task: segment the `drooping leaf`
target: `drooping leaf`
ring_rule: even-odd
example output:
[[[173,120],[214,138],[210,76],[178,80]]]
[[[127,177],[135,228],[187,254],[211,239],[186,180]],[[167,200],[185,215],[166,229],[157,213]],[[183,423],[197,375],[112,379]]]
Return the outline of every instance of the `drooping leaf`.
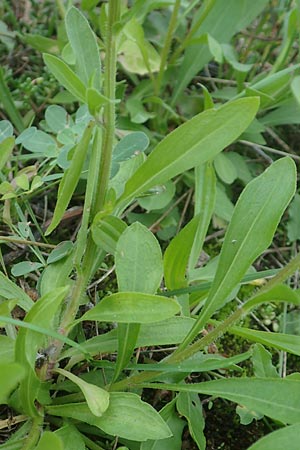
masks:
[[[97,417],[101,417],[107,409],[109,405],[109,392],[95,385],[88,383],[70,372],[63,369],[55,369],[55,371],[68,378],[79,387],[84,395],[88,406],[92,413]]]
[[[138,395],[131,393],[122,393],[110,392],[110,403],[108,408],[102,417],[97,417],[92,414],[86,403],[78,403],[62,405],[48,406],[45,408],[48,413],[57,416],[74,418],[99,428],[110,435],[132,440],[137,441],[144,441],[148,439],[161,439],[169,437],[171,434],[169,428],[159,414],[148,404],[142,401]]]
[[[272,361],[272,357],[271,353],[266,350],[262,345],[257,343],[253,349],[253,354],[252,359],[254,374],[257,377],[262,377],[260,378],[266,377],[275,378],[279,376],[277,371],[275,367],[273,366]]]
[[[119,200],[119,204],[126,203],[134,197],[156,185],[162,184],[173,177],[208,160],[213,158],[225,147],[237,138],[247,127],[253,119],[258,108],[258,102],[257,98],[247,98],[228,103],[216,110],[211,109],[199,114],[172,132],[156,146],[148,158],[138,169],[126,184],[124,193]]]

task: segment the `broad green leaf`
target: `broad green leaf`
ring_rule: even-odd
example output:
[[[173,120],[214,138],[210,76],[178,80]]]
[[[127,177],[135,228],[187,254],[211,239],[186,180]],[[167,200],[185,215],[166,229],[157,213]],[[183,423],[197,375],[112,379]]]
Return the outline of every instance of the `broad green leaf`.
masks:
[[[173,177],[208,160],[213,158],[225,147],[237,138],[247,127],[253,119],[258,108],[258,98],[247,98],[228,103],[216,110],[211,109],[197,115],[171,133],[157,145],[148,158],[129,180],[126,184],[124,193],[119,200],[120,203],[126,203],[133,198],[156,185],[162,184]]]
[[[18,383],[23,379],[26,373],[25,367],[20,364],[14,363],[2,363],[1,359],[0,370],[0,404],[6,404],[9,396],[13,390],[17,387]]]
[[[160,210],[168,206],[175,195],[176,189],[175,183],[172,180],[165,182],[163,186],[158,187],[154,194],[150,195],[143,196],[138,199],[138,202],[141,207],[148,211],[153,211]]]
[[[93,240],[94,240],[95,244],[107,252],[114,255],[116,250],[117,243],[120,237],[127,227],[126,223],[117,217],[111,215],[107,215],[103,217],[103,213],[99,212],[95,217],[91,228]]]
[[[88,383],[70,372],[62,369],[55,369],[55,371],[69,379],[78,386],[81,390],[84,396],[88,406],[92,413],[97,417],[101,417],[107,409],[109,405],[109,392],[95,385]]]
[[[73,268],[74,253],[72,251],[64,258],[52,263],[45,268],[40,277],[38,285],[39,290],[42,296],[54,289],[53,286],[57,287],[63,287],[70,284],[69,276]]]
[[[195,204],[194,215],[200,214],[200,219],[198,223],[198,227],[195,234],[195,238],[190,253],[188,265],[188,270],[194,269],[200,256],[204,241],[214,209],[216,192],[216,179],[214,170],[212,164],[209,162],[195,168],[195,191],[194,200]]]
[[[47,340],[43,334],[39,334],[34,331],[20,327],[16,341],[16,361],[20,363],[27,371],[27,377],[21,383],[19,393],[23,408],[30,417],[37,417],[39,413],[36,408],[35,404],[35,400],[41,387],[41,383],[35,372],[35,363],[38,350],[46,346]],[[33,306],[26,316],[23,322],[53,330],[54,328],[54,321],[56,313],[67,293],[68,288],[60,288],[49,293],[39,299]]]
[[[113,151],[113,159],[118,162],[121,162],[135,156],[140,153],[145,151],[149,145],[149,137],[143,132],[139,131],[137,132],[133,132],[123,137],[116,145]]]
[[[86,450],[85,442],[84,441],[82,436],[75,426],[71,423],[67,423],[67,424],[63,426],[54,432],[61,440],[63,443],[63,450]]]
[[[90,122],[86,128],[80,141],[75,148],[75,149],[70,166],[66,171],[60,183],[58,193],[58,198],[51,223],[46,231],[45,235],[49,235],[58,225],[70,201],[79,179],[86,157],[93,130],[94,123]]]
[[[226,233],[219,260],[217,271],[207,300],[194,328],[186,340],[190,342],[205,325],[207,321],[218,308],[222,307],[228,296],[241,280],[254,260],[270,245],[277,226],[283,213],[295,191],[295,163],[289,158],[282,158],[274,163],[262,174],[248,184],[242,193],[236,205],[232,219]]]
[[[64,450],[64,447],[62,441],[57,434],[54,433],[49,431],[44,431],[36,447],[35,446],[35,450],[54,450],[52,449],[59,450]]]
[[[43,57],[45,63],[49,70],[62,85],[64,87],[77,99],[85,104],[86,93],[86,89],[83,83],[77,75],[71,70],[69,66],[60,59],[53,55],[48,54],[44,54]]]
[[[14,357],[14,351],[15,343],[14,339],[11,338],[5,335],[0,335],[0,360],[2,364],[9,363],[13,363],[15,358]]]
[[[11,272],[13,276],[18,277],[35,271],[43,267],[42,263],[26,261],[24,261],[13,265]]]
[[[214,159],[214,165],[216,172],[218,176],[224,183],[228,184],[232,184],[235,180],[237,178],[237,174],[236,169],[234,165],[229,158],[228,158],[226,153],[220,152]]]
[[[138,292],[119,292],[106,297],[99,302],[94,308],[83,315],[79,320],[92,320],[106,322],[135,323],[149,323],[162,321],[175,315],[180,311],[180,307],[176,300],[156,295],[147,294]]]
[[[157,389],[163,389],[184,392],[196,392],[202,394],[217,396],[234,402],[244,406],[251,410],[257,410],[261,413],[275,420],[290,424],[298,423],[300,420],[300,397],[298,394],[300,386],[300,380],[272,378],[250,378],[245,377],[241,378],[230,378],[200,383],[181,385],[162,383],[146,383],[142,385],[145,387],[151,387]]]
[[[163,274],[162,259],[160,246],[154,235],[144,226],[137,222],[126,229],[122,234],[117,243],[115,256],[116,272],[118,282],[119,292],[128,291],[141,292],[147,294],[155,294],[161,282]],[[119,376],[122,370],[128,363],[133,353],[138,337],[140,325],[136,323],[118,323],[118,355],[114,377],[114,381]]]
[[[52,105],[48,106],[45,112],[45,119],[48,126],[54,133],[58,133],[65,129],[67,127],[68,123],[68,115],[66,111],[63,107],[56,105]]]
[[[14,132],[13,127],[10,121],[6,120],[1,120],[0,123],[0,142],[2,142],[8,138],[13,136]]]
[[[175,409],[175,405],[176,399],[173,399],[162,408],[159,413],[160,415],[168,426],[172,434],[172,436],[168,438],[160,440],[147,440],[146,442],[142,442],[140,450],[182,450],[182,438],[183,430],[186,425],[186,423],[183,419],[178,417],[177,411]]]
[[[0,273],[0,295],[5,298],[8,299],[18,299],[18,305],[24,309],[25,311],[29,311],[31,307],[32,307],[34,303],[32,299],[20,288],[8,278],[1,272]]]
[[[9,158],[11,154],[14,147],[15,142],[15,138],[13,137],[6,137],[0,144],[0,170],[2,170]]]
[[[293,335],[281,333],[259,331],[246,328],[240,327],[235,326],[230,328],[230,332],[234,334],[242,337],[251,341],[257,342],[262,344],[300,356],[300,336]]]
[[[108,408],[101,418],[92,414],[86,403],[75,403],[63,405],[48,406],[44,408],[49,414],[62,417],[70,417],[97,427],[110,435],[132,440],[137,441],[144,441],[148,439],[161,439],[169,437],[171,434],[167,425],[157,412],[148,404],[142,401],[138,395],[131,393],[122,393],[110,392],[110,403]]]
[[[185,392],[180,392],[177,398],[176,404],[178,412],[187,419],[190,433],[192,437],[198,446],[199,449],[204,450],[206,447],[206,440],[203,432],[205,424],[205,422],[202,409],[202,405],[198,394]]]
[[[282,428],[271,433],[259,440],[247,450],[281,450],[285,449],[292,450],[298,450],[299,446],[300,424],[296,424],[294,425]]]
[[[292,80],[291,85],[291,90],[293,94],[299,105],[300,105],[300,76],[298,75]]]
[[[271,353],[266,350],[261,344],[255,344],[253,350],[252,362],[253,366],[254,374],[257,377],[275,378],[279,376],[277,371],[275,367],[273,366],[272,361],[272,357]]]
[[[16,140],[16,144],[22,144],[28,151],[36,153],[43,153],[48,154],[46,153],[56,148],[56,143],[53,137],[43,131],[36,129],[36,127],[30,127],[25,130],[20,134]]]
[[[61,241],[56,247],[49,255],[47,259],[47,264],[52,264],[64,258],[70,254],[72,252],[73,248],[73,242],[71,241]]]
[[[145,226],[135,222],[124,231],[118,241],[117,245],[115,258],[118,286],[120,291],[132,291],[153,294],[156,292],[160,285],[163,273],[162,260],[160,245],[155,237]]]
[[[75,7],[71,7],[68,11],[65,18],[66,31],[76,59],[76,71],[86,87],[93,80],[92,86],[99,90],[101,89],[101,66],[100,53],[97,42],[96,37],[84,15]]]

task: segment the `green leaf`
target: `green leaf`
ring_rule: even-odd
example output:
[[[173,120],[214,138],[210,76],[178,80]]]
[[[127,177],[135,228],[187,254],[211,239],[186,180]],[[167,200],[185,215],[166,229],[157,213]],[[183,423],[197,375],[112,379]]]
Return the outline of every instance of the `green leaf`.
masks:
[[[248,184],[242,193],[236,205],[232,219],[226,233],[220,256],[216,274],[206,302],[194,328],[185,341],[191,341],[205,325],[207,321],[216,310],[224,305],[227,297],[241,280],[254,260],[270,245],[280,219],[283,213],[295,191],[296,172],[294,162],[289,158],[282,158],[274,163],[262,174]]]
[[[198,446],[199,449],[205,449],[206,444],[206,440],[203,432],[205,424],[205,421],[203,416],[202,405],[200,400],[198,394],[185,392],[181,392],[177,398],[176,405],[179,413],[187,419],[190,433],[192,437]]]
[[[300,217],[299,213],[300,207],[300,196],[297,192],[289,208],[289,220],[287,226],[287,228],[288,238],[290,242],[295,242],[295,241],[300,239]]]
[[[43,131],[35,129],[37,127],[31,127],[26,129],[20,134],[16,140],[16,144],[22,144],[28,151],[36,153],[43,153],[48,154],[46,153],[56,148],[56,143],[53,137]]]
[[[154,294],[159,287],[163,276],[162,258],[160,246],[156,238],[145,226],[135,222],[125,230],[118,241],[117,245],[115,258],[118,286],[120,291],[131,291]]]
[[[14,354],[15,340],[5,335],[0,335],[0,360],[2,364],[9,363],[13,363],[15,359]]]
[[[13,309],[16,305],[17,303],[17,299],[12,299],[10,300],[2,301],[0,304],[0,315],[10,317],[11,314],[10,314]],[[0,328],[5,326],[4,324],[0,322]]]
[[[40,52],[45,52],[53,54],[60,55],[59,54],[63,47],[63,43],[60,41],[56,39],[51,39],[41,35],[26,33],[28,34],[23,34],[21,37],[22,41],[23,41],[30,46]]]
[[[296,424],[275,431],[265,436],[250,447],[248,450],[281,450],[285,449],[292,450],[299,450],[299,442],[300,424]]]
[[[85,86],[88,86],[93,78],[93,87],[99,90],[101,89],[101,66],[100,53],[97,42],[96,37],[84,15],[75,7],[71,7],[68,11],[65,18],[66,31],[76,59],[76,71]]]
[[[35,271],[43,267],[44,266],[42,263],[26,261],[24,261],[13,265],[11,272],[13,276],[17,277],[22,276]]]
[[[0,404],[6,404],[9,396],[13,390],[17,387],[18,383],[24,378],[26,372],[25,369],[22,365],[15,363],[1,363],[0,366]]]
[[[140,153],[145,151],[149,145],[149,139],[147,135],[143,132],[137,131],[139,132],[133,132],[123,137],[116,145],[113,151],[113,159],[118,162],[121,162],[135,156]]]
[[[70,284],[69,276],[73,268],[74,252],[70,252],[67,256],[57,261],[52,263],[44,269],[39,280],[38,286],[40,292],[42,296],[54,289],[53,286],[57,287],[63,287]]]
[[[84,103],[85,103],[86,93],[86,89],[83,83],[77,75],[71,70],[69,66],[60,59],[55,56],[48,54],[43,54],[43,58],[46,65],[50,71],[55,77],[75,98]]]
[[[142,401],[138,395],[131,393],[120,393],[110,392],[110,403],[108,408],[102,417],[97,417],[92,414],[86,403],[77,403],[62,405],[49,406],[45,407],[46,411],[52,415],[64,417],[70,417],[97,427],[110,435],[132,440],[137,441],[144,441],[148,439],[161,439],[169,437],[171,434],[169,428],[157,412],[148,404]]]
[[[15,142],[15,138],[13,137],[6,137],[0,144],[0,169],[1,171],[8,160],[11,154],[14,147]]]
[[[1,120],[0,123],[0,142],[1,142],[5,140],[9,137],[12,137],[14,133],[13,127],[10,121],[6,120]]]
[[[56,105],[51,105],[46,108],[45,115],[45,119],[48,126],[54,133],[58,133],[63,130],[68,126],[68,115],[66,111],[63,107]]]
[[[73,242],[71,241],[61,241],[56,247],[49,255],[47,259],[47,264],[52,264],[64,258],[70,254],[72,252],[73,248]]]
[[[157,145],[148,158],[129,180],[126,184],[125,190],[119,201],[121,204],[127,202],[141,193],[146,191],[156,185],[162,184],[173,177],[208,160],[213,158],[225,147],[235,140],[247,127],[253,119],[258,108],[258,98],[247,98],[228,103],[216,110],[211,109],[197,115],[171,133]]]
[[[56,430],[55,433],[56,435],[60,437],[60,438],[63,443],[63,449],[66,450],[86,450],[85,442],[84,441],[82,436],[75,426],[73,424],[69,423]]]
[[[279,376],[277,371],[275,367],[273,366],[272,361],[272,357],[271,353],[266,350],[263,346],[259,344],[255,344],[253,350],[253,354],[252,359],[254,374],[257,377],[275,378]]]
[[[176,314],[180,311],[180,307],[176,300],[156,295],[147,294],[138,292],[119,292],[103,298],[94,308],[83,315],[79,320],[92,320],[106,322],[135,323],[149,323],[162,321]]]
[[[222,181],[227,184],[232,184],[235,180],[237,178],[237,174],[236,169],[234,165],[229,158],[228,158],[226,153],[222,152],[217,155],[214,159],[214,166],[217,174]]]
[[[195,267],[198,262],[208,228],[214,209],[216,193],[216,179],[214,169],[211,163],[209,162],[195,168],[195,193],[194,197],[195,207],[194,214],[195,216],[199,214],[200,218],[191,250],[189,258],[188,267],[189,272]]]
[[[95,244],[107,252],[114,255],[116,250],[117,243],[120,237],[127,227],[126,223],[117,217],[109,215],[103,217],[103,213],[99,212],[95,217],[91,228],[93,240],[94,240]]]
[[[164,257],[164,270],[165,282],[168,289],[178,289],[187,286],[187,280],[185,275],[190,255],[191,250],[193,246],[196,232],[199,227],[199,223],[202,218],[201,213],[192,219],[171,242],[167,248]]]
[[[170,180],[164,183],[164,185],[158,187],[155,193],[151,195],[146,195],[137,199],[140,206],[148,211],[153,211],[160,210],[167,207],[170,203],[174,196],[176,191],[176,187],[174,182]]]
[[[242,337],[249,340],[281,350],[300,356],[300,336],[293,335],[281,333],[259,331],[253,330],[247,328],[234,326],[230,328],[230,332],[234,334]]]
[[[90,122],[86,128],[80,141],[75,148],[70,166],[66,171],[60,183],[58,193],[58,198],[51,223],[46,231],[45,235],[49,235],[58,225],[70,201],[79,180],[86,157],[94,126],[94,122]]]
[[[300,305],[300,296],[298,292],[290,288],[288,285],[279,285],[275,286],[270,289],[266,291],[267,287],[265,287],[263,292],[259,292],[247,301],[244,306],[247,311],[259,304],[269,302],[285,301],[291,303],[295,305]]]
[[[100,93],[94,88],[87,88],[86,93],[86,103],[87,103],[90,114],[94,115],[98,114],[101,108],[109,103],[110,101],[109,99]]]
[[[49,431],[45,431],[42,435],[41,439],[39,440],[38,444],[35,448],[35,450],[54,450],[52,449],[59,450],[64,450],[64,447],[62,441],[57,434],[54,433]]]
[[[119,291],[130,291],[154,294],[157,290],[161,282],[163,274],[162,259],[160,246],[154,235],[144,226],[137,222],[126,229],[122,234],[117,243],[115,256],[116,272],[118,283]],[[138,324],[128,323],[119,323],[118,328],[118,356],[114,378],[115,380],[129,361],[135,347],[140,327]]]
[[[20,398],[24,409],[30,417],[38,417],[39,413],[35,405],[35,400],[41,387],[41,383],[35,372],[35,363],[38,349],[46,345],[46,337],[42,334],[38,334],[34,331],[20,327],[16,341],[16,361],[20,363],[27,370],[28,374],[26,378],[21,382],[20,389]],[[67,294],[68,288],[60,288],[49,293],[39,299],[33,306],[26,316],[23,322],[53,330],[54,328],[54,320],[58,309]]]
[[[29,311],[30,309],[34,304],[33,300],[20,288],[8,278],[1,272],[0,273],[0,295],[5,298],[8,299],[18,299],[18,305],[24,309],[25,311]]]
[[[95,385],[86,382],[80,378],[73,374],[65,370],[61,369],[55,369],[55,371],[59,373],[65,377],[69,379],[78,386],[81,390],[86,400],[88,406],[92,413],[93,414],[98,417],[101,417],[107,409],[109,405],[109,392]]]
[[[298,423],[300,420],[300,398],[298,394],[300,386],[300,380],[271,378],[250,378],[245,377],[241,378],[229,378],[222,380],[217,380],[201,383],[197,383],[185,385],[179,385],[163,383],[144,383],[143,387],[151,387],[157,389],[163,389],[184,392],[196,392],[201,394],[217,396],[245,406],[250,410],[257,410],[261,413],[275,420],[290,424]]]

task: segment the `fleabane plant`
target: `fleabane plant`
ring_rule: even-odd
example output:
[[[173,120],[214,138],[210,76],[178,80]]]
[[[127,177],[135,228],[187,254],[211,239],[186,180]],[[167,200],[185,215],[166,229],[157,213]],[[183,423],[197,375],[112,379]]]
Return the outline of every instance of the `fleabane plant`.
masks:
[[[17,337],[1,335],[3,357],[7,346],[12,350],[8,359],[2,359],[0,374],[0,399],[22,416],[25,422],[11,448],[36,449],[55,448],[69,450],[76,448],[102,449],[106,441],[118,436],[119,442],[128,448],[144,450],[163,445],[178,431],[172,429],[172,420],[178,413],[187,420],[191,435],[200,450],[205,449],[204,424],[199,393],[223,397],[290,426],[268,437],[267,447],[253,446],[253,450],[270,448],[280,432],[286,439],[300,429],[299,379],[272,378],[229,378],[194,384],[185,383],[186,374],[228,367],[250,357],[251,351],[225,360],[221,356],[211,361],[204,349],[226,331],[246,335],[248,339],[289,351],[295,343],[291,336],[288,344],[279,334],[256,332],[233,325],[258,304],[272,300],[300,304],[299,295],[281,283],[298,267],[298,257],[294,260],[242,306],[205,336],[201,333],[216,311],[223,307],[230,296],[247,277],[250,266],[271,243],[281,217],[294,194],[296,186],[295,163],[289,158],[281,158],[246,186],[237,203],[224,240],[217,267],[211,281],[202,287],[200,270],[195,268],[214,209],[216,184],[212,161],[226,147],[237,139],[251,124],[259,108],[259,99],[255,97],[240,98],[202,112],[178,127],[159,142],[147,157],[141,153],[149,146],[147,136],[140,132],[130,134],[118,141],[116,131],[116,68],[118,47],[127,24],[119,0],[110,0],[103,12],[107,14],[103,38],[105,58],[102,66],[97,38],[82,12],[71,6],[65,17],[65,29],[75,62],[71,65],[56,55],[44,54],[45,64],[65,89],[79,102],[88,108],[90,119],[71,154],[70,164],[60,181],[54,214],[45,235],[50,235],[58,227],[70,202],[87,160],[88,170],[82,220],[74,245],[63,243],[53,251],[39,281],[40,297],[35,303],[2,273],[0,294],[4,298],[0,324],[16,331]],[[196,173],[195,216],[170,243],[164,254],[154,234],[138,221],[129,226],[121,218],[128,205],[144,193],[191,169]],[[85,302],[87,286],[98,270],[107,252],[113,255],[119,291],[104,297],[92,308],[80,316],[80,306]],[[177,344],[177,349],[164,360],[142,364],[133,364],[136,349],[149,346]],[[140,398],[143,387],[175,391],[180,393],[159,412]],[[78,343],[76,331],[84,321],[116,324],[111,331]],[[191,316],[189,296],[194,287],[206,295],[199,313]],[[14,320],[9,313],[17,303],[27,313],[23,321]],[[120,164],[127,160],[128,173],[121,180],[117,178]],[[89,366],[91,371],[82,373],[81,367]],[[43,433],[43,424],[52,426]],[[167,290],[161,290],[163,278]],[[108,356],[99,360],[99,354]]]

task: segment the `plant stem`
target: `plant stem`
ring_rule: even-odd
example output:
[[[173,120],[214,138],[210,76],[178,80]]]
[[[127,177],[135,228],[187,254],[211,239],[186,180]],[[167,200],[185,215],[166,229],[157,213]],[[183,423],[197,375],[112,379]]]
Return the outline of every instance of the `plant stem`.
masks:
[[[43,422],[43,418],[41,417],[37,417],[33,419],[33,421],[32,426],[25,443],[22,448],[22,450],[32,450],[35,448],[39,438],[41,431],[41,426]]]

